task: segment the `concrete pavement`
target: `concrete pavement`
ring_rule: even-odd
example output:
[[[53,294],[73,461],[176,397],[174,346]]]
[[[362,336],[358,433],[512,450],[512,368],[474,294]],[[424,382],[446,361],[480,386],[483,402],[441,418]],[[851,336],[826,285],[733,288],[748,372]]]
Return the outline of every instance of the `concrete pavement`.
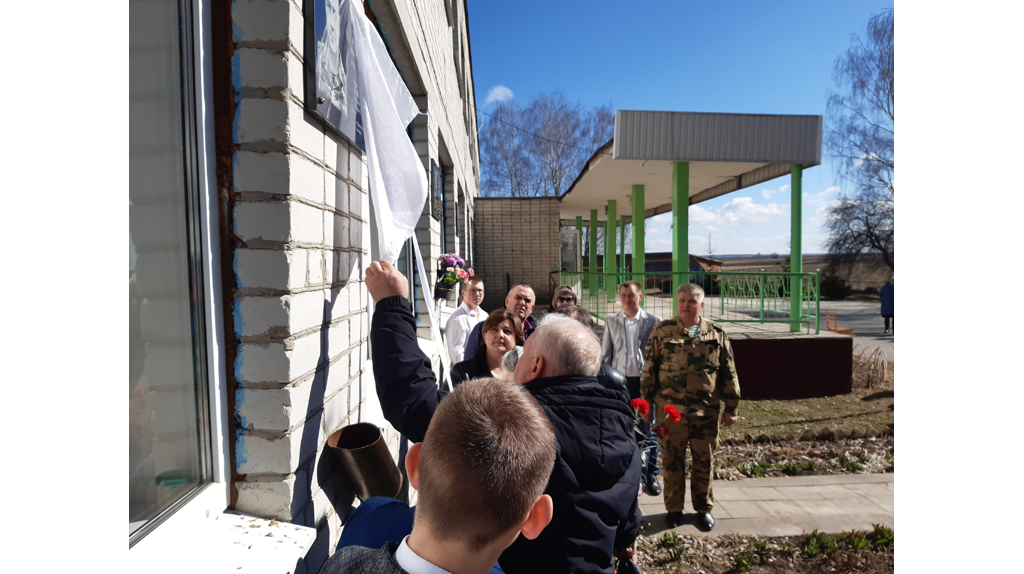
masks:
[[[894,473],[757,478],[729,481],[715,480],[713,485],[715,502],[713,513],[717,524],[709,535],[733,533],[767,536],[799,535],[817,530],[833,533],[855,530],[871,530],[873,523],[894,527]],[[639,502],[644,516],[644,535],[659,535],[667,530],[663,496],[653,497],[644,494]],[[694,525],[688,523],[671,530],[681,534],[702,534]],[[693,519],[688,480],[685,509],[688,519]]]

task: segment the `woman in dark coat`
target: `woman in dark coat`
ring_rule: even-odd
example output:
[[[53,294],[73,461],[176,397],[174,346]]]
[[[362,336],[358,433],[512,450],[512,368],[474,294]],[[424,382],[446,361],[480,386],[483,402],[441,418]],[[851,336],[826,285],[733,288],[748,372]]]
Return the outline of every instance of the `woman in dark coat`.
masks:
[[[894,277],[890,277],[889,281],[880,289],[878,293],[881,300],[881,315],[883,316],[885,324],[885,333],[890,333],[890,323],[894,332]]]
[[[484,377],[511,378],[511,373],[506,373],[501,364],[502,357],[509,351],[523,343],[523,327],[518,317],[503,308],[491,312],[481,328],[482,341],[475,355],[453,366],[450,372],[453,387],[467,380]]]

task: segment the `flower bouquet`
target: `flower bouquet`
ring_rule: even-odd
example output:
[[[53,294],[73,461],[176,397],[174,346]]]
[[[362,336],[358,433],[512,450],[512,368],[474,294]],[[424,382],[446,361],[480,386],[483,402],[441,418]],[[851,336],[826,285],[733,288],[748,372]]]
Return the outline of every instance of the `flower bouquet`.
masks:
[[[435,287],[435,299],[444,299],[450,302],[455,302],[456,298],[455,285],[465,281],[474,275],[473,268],[463,269],[467,262],[455,254],[442,254],[438,259],[438,281]]]
[[[676,423],[681,420],[681,414],[673,405],[665,405],[664,410],[665,414],[661,421],[652,424],[651,431],[660,436],[667,436],[669,433],[669,428],[664,424],[668,422]],[[631,401],[631,406],[634,411],[634,428],[638,427],[642,417],[650,412],[650,405],[643,399],[638,398]],[[653,448],[654,444],[646,447],[648,449]]]

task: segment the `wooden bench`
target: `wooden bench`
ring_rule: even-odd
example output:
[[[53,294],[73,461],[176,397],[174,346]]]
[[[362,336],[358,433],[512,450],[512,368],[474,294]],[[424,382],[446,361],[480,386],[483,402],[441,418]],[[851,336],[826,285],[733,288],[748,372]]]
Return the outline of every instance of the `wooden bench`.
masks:
[[[844,334],[852,336],[853,330],[852,328],[841,328],[837,326],[837,318],[834,312],[825,311],[826,319],[826,330],[833,331],[839,334]]]

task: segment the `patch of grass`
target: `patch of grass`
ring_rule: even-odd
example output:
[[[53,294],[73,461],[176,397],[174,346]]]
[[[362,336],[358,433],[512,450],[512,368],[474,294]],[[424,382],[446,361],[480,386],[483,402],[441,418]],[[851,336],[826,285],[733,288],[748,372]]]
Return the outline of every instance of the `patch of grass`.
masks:
[[[822,555],[827,556],[833,556],[838,550],[838,545],[836,540],[832,535],[815,530],[809,536],[803,550],[805,556],[812,558]]]
[[[682,544],[682,538],[677,532],[673,531],[668,531],[663,534],[661,539],[661,543],[665,546],[674,547],[678,546]]]
[[[644,537],[638,540],[636,563],[646,574],[675,574],[679,572],[726,572],[730,573],[769,572],[773,573],[822,572],[837,574],[850,574],[863,572],[894,573],[894,559],[892,530],[876,524],[873,531],[854,531],[835,536],[817,531],[806,535],[779,537],[755,537],[726,534],[708,538],[693,535]]]
[[[816,465],[814,461],[809,460],[805,462],[803,467],[805,471],[809,473],[814,471],[816,467]]]
[[[784,554],[791,556],[796,554],[799,552],[799,548],[785,542],[780,542],[778,545],[778,550]]]
[[[781,470],[785,474],[789,476],[794,476],[798,474],[800,470],[798,464],[791,462],[784,464]]]
[[[734,560],[734,564],[731,572],[743,573],[751,571],[755,564],[755,556],[749,553],[744,553],[736,556]]]
[[[871,427],[880,430],[894,423],[894,411],[890,409],[894,402],[894,386],[893,371],[894,365],[891,361],[888,366],[888,379],[873,389],[855,388],[850,394],[808,399],[767,399],[742,401],[739,412],[740,418],[732,427],[720,429],[720,438],[741,438],[746,432],[755,435],[763,432],[770,435],[791,433],[797,438],[807,428],[816,432],[823,428],[846,429]]]
[[[852,534],[845,539],[851,550],[860,551],[868,548],[872,545],[865,535],[857,534]]]
[[[848,472],[852,473],[856,473],[863,472],[864,468],[863,464],[857,461],[844,461],[842,464],[843,468]]]
[[[876,546],[887,547],[894,545],[894,533],[892,529],[877,524],[873,524],[873,532],[871,535],[874,539],[874,543]]]

